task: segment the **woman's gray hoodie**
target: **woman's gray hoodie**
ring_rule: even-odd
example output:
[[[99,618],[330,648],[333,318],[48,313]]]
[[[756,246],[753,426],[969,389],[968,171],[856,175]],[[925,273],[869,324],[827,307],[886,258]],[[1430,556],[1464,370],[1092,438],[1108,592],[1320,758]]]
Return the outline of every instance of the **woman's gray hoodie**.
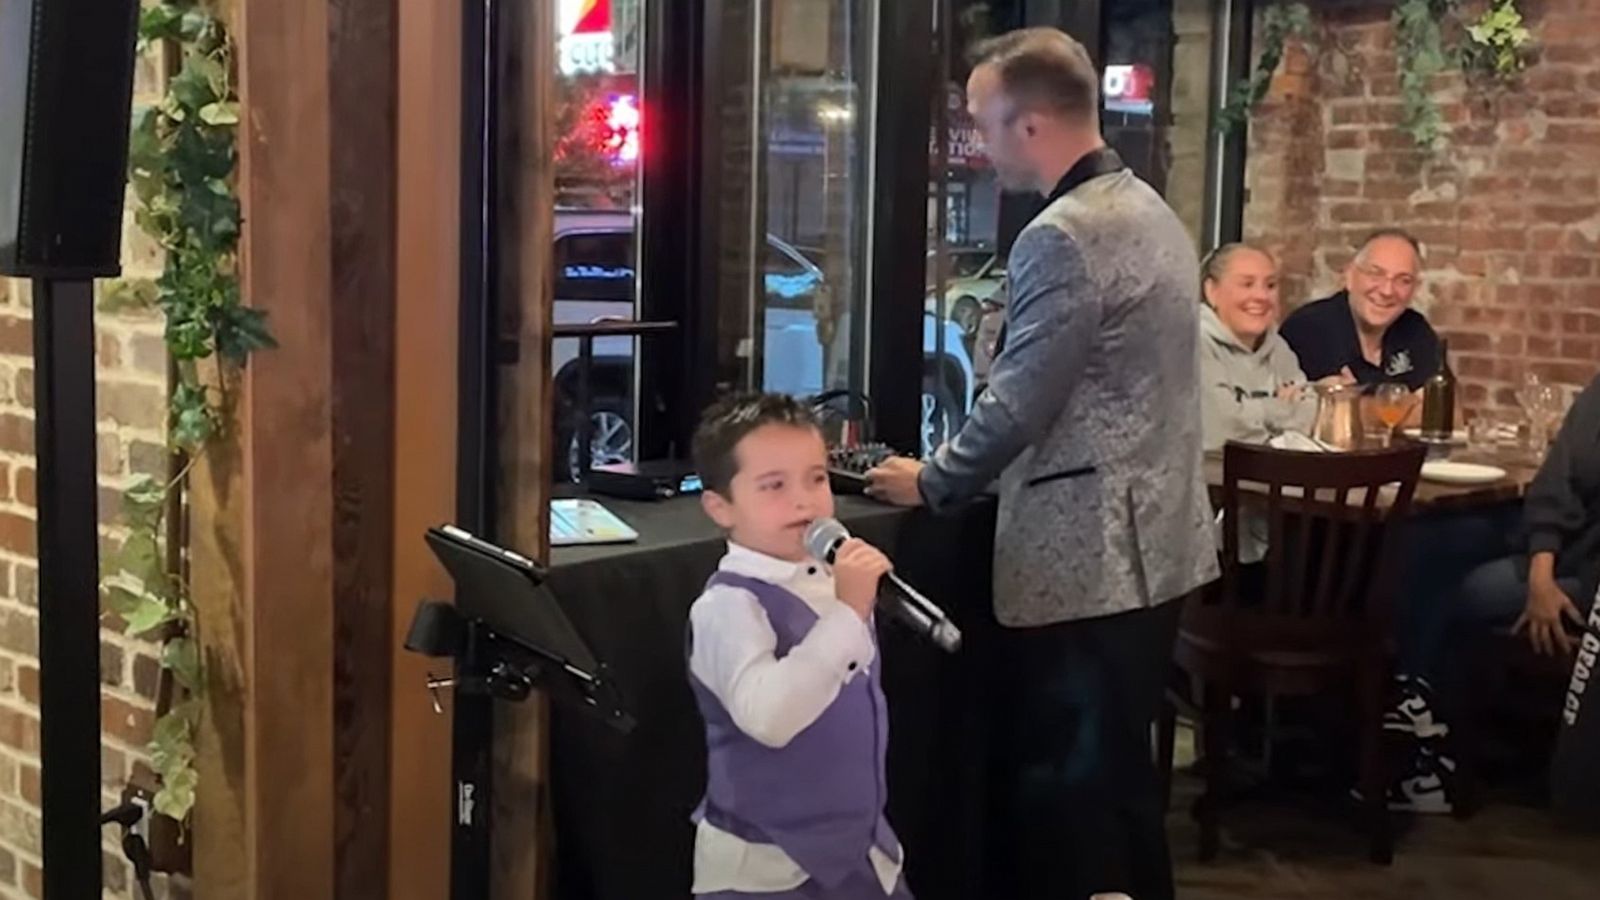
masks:
[[[1205,450],[1219,450],[1228,439],[1260,444],[1285,431],[1310,432],[1315,416],[1315,397],[1309,390],[1296,399],[1286,400],[1277,397],[1280,387],[1307,384],[1297,356],[1275,328],[1268,331],[1256,349],[1249,348],[1228,329],[1208,304],[1202,304],[1201,316],[1200,365],[1202,384],[1202,425]]]

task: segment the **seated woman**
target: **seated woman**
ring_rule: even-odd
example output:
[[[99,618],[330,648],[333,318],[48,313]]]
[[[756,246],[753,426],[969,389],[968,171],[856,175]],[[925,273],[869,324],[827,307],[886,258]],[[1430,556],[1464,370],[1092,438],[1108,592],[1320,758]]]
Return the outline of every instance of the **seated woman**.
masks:
[[[1203,260],[1203,291],[1205,302],[1201,312],[1200,364],[1202,383],[1202,424],[1205,449],[1218,450],[1229,440],[1263,443],[1286,431],[1309,432],[1315,416],[1315,405],[1295,353],[1277,332],[1280,309],[1276,262],[1266,251],[1242,242],[1218,247]]]
[[[1526,553],[1494,560],[1476,568],[1463,580],[1456,621],[1477,628],[1510,627],[1525,636],[1535,652],[1542,654],[1570,653],[1575,643],[1573,630],[1582,629],[1600,577],[1596,570],[1600,559],[1600,380],[1594,380],[1578,395],[1529,490],[1523,508]]]

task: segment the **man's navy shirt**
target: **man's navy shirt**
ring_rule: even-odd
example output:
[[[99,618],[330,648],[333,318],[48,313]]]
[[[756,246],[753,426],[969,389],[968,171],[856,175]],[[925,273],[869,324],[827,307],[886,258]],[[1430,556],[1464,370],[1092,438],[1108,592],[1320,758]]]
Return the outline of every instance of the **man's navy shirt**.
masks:
[[[1306,304],[1289,316],[1281,326],[1280,333],[1295,352],[1308,379],[1314,381],[1337,373],[1347,366],[1361,385],[1373,385],[1385,382],[1400,382],[1418,390],[1438,369],[1439,339],[1423,315],[1408,308],[1392,323],[1383,336],[1381,365],[1370,364],[1362,353],[1347,291],[1342,291],[1332,296]]]

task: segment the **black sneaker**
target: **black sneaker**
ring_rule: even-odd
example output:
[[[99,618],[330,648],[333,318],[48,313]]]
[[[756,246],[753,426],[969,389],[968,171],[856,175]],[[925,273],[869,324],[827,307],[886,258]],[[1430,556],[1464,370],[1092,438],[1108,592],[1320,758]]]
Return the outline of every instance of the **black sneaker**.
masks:
[[[1419,814],[1448,815],[1454,810],[1448,791],[1456,770],[1455,762],[1447,756],[1422,747],[1415,760],[1414,770],[1395,782],[1389,793],[1388,806],[1391,811]]]
[[[1449,727],[1435,717],[1430,704],[1431,689],[1425,679],[1401,676],[1397,680],[1399,698],[1395,705],[1384,715],[1383,728],[1388,731],[1410,734],[1420,739],[1434,739],[1449,736]]]

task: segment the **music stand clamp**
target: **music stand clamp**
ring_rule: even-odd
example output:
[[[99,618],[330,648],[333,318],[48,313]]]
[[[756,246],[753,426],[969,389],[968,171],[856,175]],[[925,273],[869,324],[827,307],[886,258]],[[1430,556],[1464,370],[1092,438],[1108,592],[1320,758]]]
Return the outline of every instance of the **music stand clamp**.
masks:
[[[490,884],[492,762],[495,700],[522,702],[537,688],[555,703],[594,716],[624,734],[635,726],[604,664],[599,662],[542,583],[544,572],[538,564],[449,526],[429,530],[427,542],[456,582],[456,605],[427,599],[418,604],[404,645],[406,649],[432,658],[452,658],[455,664],[453,676],[429,676],[426,683],[436,712],[445,712],[438,693],[447,687],[456,690],[452,728],[453,789],[451,855],[451,900],[488,900]]]

